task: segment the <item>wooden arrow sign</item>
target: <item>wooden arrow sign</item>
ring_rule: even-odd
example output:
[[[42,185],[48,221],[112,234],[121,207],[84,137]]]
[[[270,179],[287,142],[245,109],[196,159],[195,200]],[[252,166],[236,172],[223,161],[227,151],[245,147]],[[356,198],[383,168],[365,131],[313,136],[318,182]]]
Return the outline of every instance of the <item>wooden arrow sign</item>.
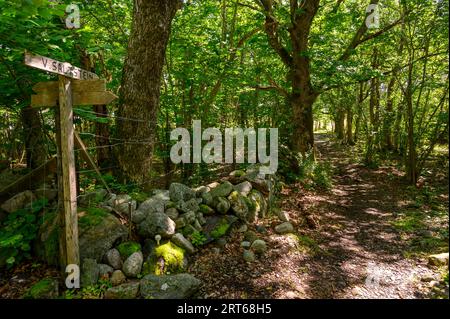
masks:
[[[114,101],[117,97],[116,95],[108,91],[89,91],[91,92],[74,91],[72,94],[73,101],[73,105],[77,105],[81,106],[86,105],[106,105]],[[53,91],[49,92],[47,91],[31,96],[31,107],[52,107],[56,106],[58,101],[59,95],[58,91]]]
[[[102,79],[97,80],[88,80],[84,81],[80,80],[72,80],[72,88],[73,92],[99,92],[106,91],[106,80]],[[39,94],[50,93],[58,91],[58,81],[51,82],[39,82],[32,87],[33,91]]]
[[[100,78],[95,74],[72,65],[66,62],[61,62],[50,58],[37,55],[33,55],[25,51],[25,65],[42,70],[53,73],[66,76],[67,77],[80,80],[90,80]]]

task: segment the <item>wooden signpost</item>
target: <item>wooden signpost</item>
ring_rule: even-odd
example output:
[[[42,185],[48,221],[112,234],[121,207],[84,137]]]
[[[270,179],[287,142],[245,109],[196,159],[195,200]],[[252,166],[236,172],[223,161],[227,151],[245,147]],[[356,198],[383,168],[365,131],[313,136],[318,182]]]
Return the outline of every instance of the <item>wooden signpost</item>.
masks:
[[[32,54],[25,52],[25,65],[49,72],[58,74],[59,82],[40,82],[32,88],[38,94],[32,96],[31,107],[51,107],[58,106],[56,113],[58,158],[58,185],[60,192],[60,203],[62,204],[60,220],[64,227],[63,238],[60,242],[62,257],[63,267],[70,264],[80,265],[79,255],[78,234],[77,205],[75,160],[74,151],[74,139],[91,165],[95,165],[86,150],[85,146],[74,130],[73,119],[73,105],[104,105],[110,103],[117,98],[113,93],[106,91],[106,82],[93,73],[79,68],[65,62],[61,62],[45,57]]]

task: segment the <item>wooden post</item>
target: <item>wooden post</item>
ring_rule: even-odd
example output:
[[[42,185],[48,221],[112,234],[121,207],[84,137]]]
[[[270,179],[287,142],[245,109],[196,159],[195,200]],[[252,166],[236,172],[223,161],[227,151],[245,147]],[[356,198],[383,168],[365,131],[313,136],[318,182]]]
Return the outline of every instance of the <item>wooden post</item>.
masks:
[[[60,249],[66,253],[65,259],[66,265],[73,264],[80,265],[79,260],[78,230],[77,209],[76,180],[76,176],[74,152],[74,135],[71,80],[63,76],[59,76],[59,111],[60,143],[59,147],[60,151],[61,180],[63,197],[62,201],[61,220],[65,222],[63,230],[65,239],[60,245],[65,245],[65,249]]]

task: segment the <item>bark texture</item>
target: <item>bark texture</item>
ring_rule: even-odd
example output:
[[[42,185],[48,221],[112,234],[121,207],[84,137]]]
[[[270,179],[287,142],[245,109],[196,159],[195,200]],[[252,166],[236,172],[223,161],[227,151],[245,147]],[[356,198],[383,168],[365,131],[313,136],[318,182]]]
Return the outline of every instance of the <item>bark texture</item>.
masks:
[[[123,181],[141,183],[145,181],[150,171],[156,133],[156,123],[157,111],[159,106],[161,77],[164,63],[166,48],[170,34],[171,23],[181,3],[179,0],[134,0],[133,22],[123,74],[122,85],[120,93],[121,105],[118,113],[119,117],[117,134],[118,138],[126,140],[117,149],[118,172]]]

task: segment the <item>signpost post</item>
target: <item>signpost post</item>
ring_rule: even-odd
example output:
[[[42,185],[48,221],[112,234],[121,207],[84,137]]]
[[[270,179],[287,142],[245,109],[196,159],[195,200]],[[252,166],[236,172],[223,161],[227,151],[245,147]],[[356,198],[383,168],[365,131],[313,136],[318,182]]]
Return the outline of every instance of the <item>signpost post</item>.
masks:
[[[58,162],[58,181],[60,205],[60,221],[62,225],[63,233],[60,239],[60,250],[62,257],[63,267],[71,264],[80,265],[78,238],[77,204],[75,158],[74,153],[74,136],[78,145],[83,144],[74,130],[73,119],[73,105],[104,105],[110,103],[117,98],[113,93],[106,91],[106,82],[93,73],[74,66],[66,62],[60,62],[46,57],[35,55],[25,52],[25,65],[52,73],[58,74],[58,82],[40,82],[32,88],[38,95],[31,95],[31,107],[59,107],[56,111]],[[91,158],[83,146],[81,151],[86,153],[86,157]]]

